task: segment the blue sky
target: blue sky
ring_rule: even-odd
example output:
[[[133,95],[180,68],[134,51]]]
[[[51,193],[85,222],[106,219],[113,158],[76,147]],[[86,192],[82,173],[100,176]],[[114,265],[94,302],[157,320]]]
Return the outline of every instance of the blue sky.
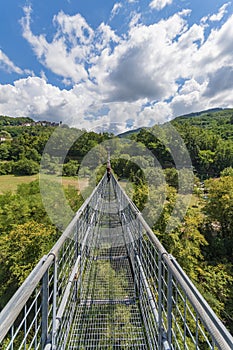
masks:
[[[142,126],[150,126],[170,120],[178,115],[215,107],[233,107],[233,6],[231,2],[216,0],[148,0],[124,0],[120,1],[92,0],[43,0],[37,1],[9,0],[0,2],[0,114],[19,117],[26,116],[38,120],[62,121],[68,125],[83,128],[100,130],[104,128],[116,130],[120,132]]]

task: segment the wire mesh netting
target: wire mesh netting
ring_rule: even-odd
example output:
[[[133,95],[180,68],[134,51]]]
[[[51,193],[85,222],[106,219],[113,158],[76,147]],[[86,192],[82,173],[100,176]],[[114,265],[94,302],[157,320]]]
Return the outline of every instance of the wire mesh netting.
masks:
[[[92,239],[87,242],[86,247],[87,257],[84,268],[85,272],[81,285],[79,299],[67,349],[147,349],[146,340],[139,305],[138,303],[132,271],[128,254],[127,242],[125,240],[119,215],[119,207],[111,182],[106,187],[98,206],[99,210],[99,215]]]

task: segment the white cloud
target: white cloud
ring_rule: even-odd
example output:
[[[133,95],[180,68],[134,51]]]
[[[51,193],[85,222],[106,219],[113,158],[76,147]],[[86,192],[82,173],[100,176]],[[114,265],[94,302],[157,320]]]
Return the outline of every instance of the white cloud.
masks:
[[[10,60],[6,54],[5,55],[1,49],[0,50],[0,68],[2,68],[2,69],[10,72],[14,72],[18,74],[23,74],[23,70],[18,67]]]
[[[168,5],[172,4],[173,0],[153,0],[149,5],[152,9],[161,10]]]
[[[136,25],[130,29],[129,33],[128,40],[122,41],[115,49],[113,55],[107,55],[104,66],[108,67],[108,73],[105,78],[105,86],[108,86],[108,101],[134,101],[146,98],[150,100],[159,100],[167,99],[176,92],[177,88],[176,80],[183,75],[189,75],[189,68],[188,63],[190,59],[190,55],[197,49],[198,45],[192,41],[203,40],[203,35],[202,28],[194,27],[188,30],[186,22],[181,15],[176,14],[168,19],[149,26],[141,25]],[[189,47],[191,41],[194,45]]]
[[[30,77],[25,79],[21,79],[15,82],[14,85],[0,85],[0,115],[2,113],[13,116],[29,116],[39,120],[44,119],[54,121],[58,121],[62,120],[70,124],[70,125],[75,124],[81,127],[85,127],[83,116],[85,109],[89,107],[95,98],[95,93],[91,97],[82,89],[75,90],[75,87],[69,91],[60,89],[47,83],[44,79],[36,77]]]
[[[111,28],[110,26],[105,24],[106,23],[101,23],[99,27],[97,28],[95,46],[100,53],[104,48],[109,47],[109,43],[111,42],[118,43],[120,42],[120,39]]]
[[[31,9],[27,7],[22,22],[24,37],[30,44],[36,56],[46,69],[41,72],[41,77],[31,77],[17,81],[12,85],[0,85],[0,113],[10,115],[25,116],[62,122],[81,128],[95,128],[108,127],[111,123],[119,131],[166,121],[174,116],[207,108],[232,106],[233,55],[232,50],[233,24],[233,16],[229,17],[218,29],[213,29],[209,32],[203,20],[190,26],[187,19],[191,11],[186,9],[167,18],[148,25],[140,23],[140,14],[136,14],[129,24],[128,32],[119,37],[110,25],[103,23],[94,31],[80,14],[69,16],[60,11],[54,18],[55,34],[50,43],[44,35],[35,35],[31,29]],[[47,78],[47,69],[60,76],[65,84],[72,84],[70,90],[60,89],[48,83]]]
[[[209,17],[209,20],[212,21],[220,21],[223,17],[227,11],[227,7],[230,5],[230,2],[226,3],[219,9],[219,10],[217,14],[214,14]]]
[[[132,13],[131,16],[132,16],[131,20],[129,24],[129,28],[133,28],[134,26],[138,25],[141,18],[141,14],[139,13]]]
[[[205,42],[201,46],[198,51],[194,53],[193,58],[193,73],[196,75],[208,76],[211,73],[213,73],[222,67],[232,65],[233,59],[232,48],[233,26],[233,15],[218,29],[212,29],[208,37]]]
[[[120,3],[115,3],[112,9],[110,19],[111,20],[118,14],[120,9],[122,8],[122,4]]]
[[[85,69],[84,63],[88,58],[90,52],[92,39],[93,39],[93,30],[89,27],[84,18],[80,15],[70,16],[66,15],[61,11],[58,15],[54,17],[54,22],[57,26],[57,32],[51,43],[49,43],[44,35],[37,36],[33,34],[30,27],[31,15],[31,8],[29,7],[24,8],[25,16],[21,21],[23,29],[23,36],[30,44],[37,57],[44,66],[59,75],[76,83],[87,79],[88,75]]]

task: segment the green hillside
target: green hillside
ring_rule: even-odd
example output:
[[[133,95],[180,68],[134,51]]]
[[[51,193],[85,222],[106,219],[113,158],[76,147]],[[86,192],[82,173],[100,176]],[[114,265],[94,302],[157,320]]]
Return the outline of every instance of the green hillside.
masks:
[[[190,126],[194,126],[206,129],[215,132],[219,135],[224,139],[233,139],[233,109],[215,109],[213,110],[209,110],[177,117],[171,123],[176,126],[179,124],[189,124]]]

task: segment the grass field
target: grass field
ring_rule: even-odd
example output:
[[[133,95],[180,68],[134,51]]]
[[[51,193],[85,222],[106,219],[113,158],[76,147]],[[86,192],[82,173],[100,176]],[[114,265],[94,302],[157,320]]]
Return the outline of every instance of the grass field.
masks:
[[[9,191],[14,192],[16,191],[19,184],[32,182],[33,181],[39,178],[39,177],[38,173],[37,175],[28,176],[24,176],[4,175],[0,176],[0,194],[2,194]],[[88,179],[86,178],[79,179],[74,177],[62,177],[62,182],[65,187],[67,187],[70,185],[74,186],[78,191],[82,190],[86,187],[88,186]],[[59,176],[58,178],[58,182],[60,180]]]

